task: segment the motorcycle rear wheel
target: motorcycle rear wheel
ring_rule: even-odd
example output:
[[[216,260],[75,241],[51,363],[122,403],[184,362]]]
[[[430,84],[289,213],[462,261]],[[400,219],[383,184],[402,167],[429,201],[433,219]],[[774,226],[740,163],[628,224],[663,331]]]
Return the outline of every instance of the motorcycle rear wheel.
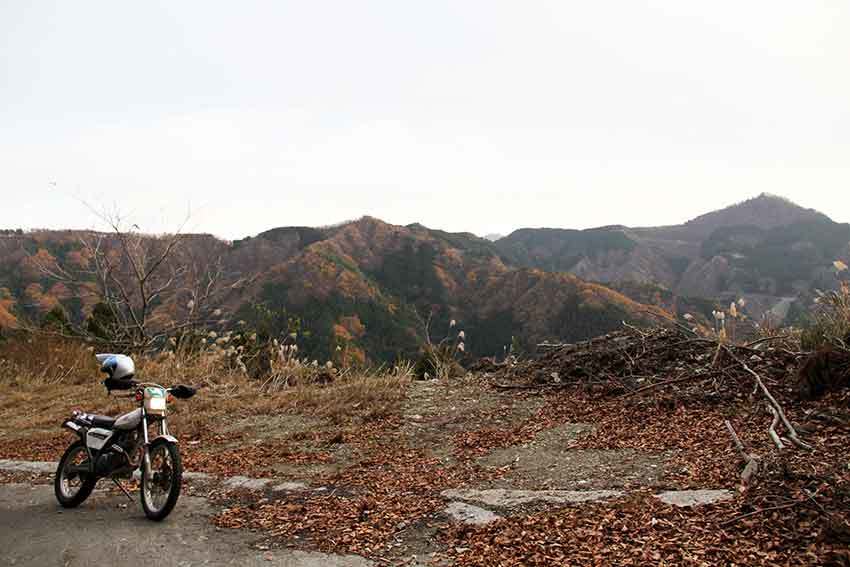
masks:
[[[94,475],[72,472],[70,467],[79,467],[88,466],[88,453],[82,441],[77,440],[68,447],[60,460],[54,480],[54,490],[58,503],[65,508],[75,508],[84,502],[89,496],[95,487],[97,479]],[[80,462],[80,456],[85,458]]]
[[[182,466],[179,451],[175,444],[165,439],[158,439],[152,442],[149,449],[150,461],[150,470],[142,464],[143,471],[140,490],[142,506],[146,516],[153,521],[160,521],[166,518],[171,512],[176,504],[180,494],[182,479]]]

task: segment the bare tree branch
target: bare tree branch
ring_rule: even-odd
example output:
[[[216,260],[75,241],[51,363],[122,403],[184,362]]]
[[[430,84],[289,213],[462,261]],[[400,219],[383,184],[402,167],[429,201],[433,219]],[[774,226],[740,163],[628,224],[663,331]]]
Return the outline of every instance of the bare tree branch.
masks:
[[[86,265],[75,271],[33,256],[33,264],[48,278],[77,286],[79,293],[105,307],[106,315],[101,311],[101,322],[110,328],[96,331],[111,334],[112,342],[138,349],[150,348],[168,333],[213,323],[211,306],[219,292],[223,271],[220,254],[210,255],[205,248],[193,261],[194,251],[189,247],[180,247],[186,240],[183,230],[189,220],[189,214],[173,234],[158,236],[141,234],[137,225],[128,226],[127,218],[118,211],[98,210],[84,203],[97,217],[110,227],[110,233],[93,232],[79,238],[81,250],[85,251]],[[183,317],[178,307],[181,295],[192,297],[191,308]],[[92,339],[90,329],[82,328],[78,332]]]

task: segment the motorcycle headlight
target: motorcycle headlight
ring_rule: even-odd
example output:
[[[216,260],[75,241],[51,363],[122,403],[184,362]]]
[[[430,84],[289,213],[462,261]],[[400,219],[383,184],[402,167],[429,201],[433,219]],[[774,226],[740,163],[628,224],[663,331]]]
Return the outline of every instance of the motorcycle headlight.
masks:
[[[153,387],[146,387],[144,393],[144,401],[145,411],[152,414],[157,414],[164,415],[167,403],[166,396],[166,392],[163,388]]]

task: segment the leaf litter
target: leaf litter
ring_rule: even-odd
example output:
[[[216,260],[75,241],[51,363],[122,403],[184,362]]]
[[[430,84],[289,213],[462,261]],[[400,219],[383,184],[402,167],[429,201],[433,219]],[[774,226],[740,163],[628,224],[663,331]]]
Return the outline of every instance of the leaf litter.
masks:
[[[832,392],[817,400],[800,400],[795,375],[806,354],[764,344],[754,347],[723,345],[669,328],[650,331],[628,329],[585,343],[554,348],[538,359],[504,364],[484,364],[474,376],[463,379],[466,397],[480,391],[482,403],[464,406],[445,426],[439,421],[440,405],[452,403],[443,389],[458,385],[434,385],[431,414],[425,418],[394,415],[301,440],[316,447],[309,451],[291,439],[274,439],[230,450],[195,450],[224,440],[202,438],[185,453],[194,468],[224,475],[273,476],[275,462],[306,464],[334,458],[332,445],[347,444],[355,453],[349,464],[311,479],[314,489],[293,495],[215,489],[211,494],[224,508],[213,520],[220,527],[261,530],[280,544],[332,552],[353,553],[400,564],[409,559],[411,550],[431,549],[430,560],[461,565],[693,565],[746,564],[750,565],[850,564],[850,467],[846,410],[850,404],[848,391]],[[514,511],[486,527],[452,524],[442,512],[448,502],[439,494],[452,488],[478,488],[510,480],[514,466],[486,466],[486,457],[503,448],[534,445],[542,434],[568,424],[590,424],[580,435],[566,435],[557,450],[565,452],[630,450],[664,457],[662,478],[651,487],[634,482],[628,495],[615,501]],[[798,449],[786,442],[780,451],[767,433],[773,416],[745,365],[759,375],[812,451]],[[659,489],[731,489],[737,492],[733,500],[689,508],[672,507],[654,498]],[[0,457],[27,458],[62,452],[66,437],[0,440]],[[742,459],[722,425],[728,420],[749,452],[759,456],[760,471],[750,484],[741,482]],[[423,446],[411,446],[410,419],[443,431]],[[530,400],[535,410],[505,419],[517,401]],[[428,538],[427,545],[412,545],[417,538]]]

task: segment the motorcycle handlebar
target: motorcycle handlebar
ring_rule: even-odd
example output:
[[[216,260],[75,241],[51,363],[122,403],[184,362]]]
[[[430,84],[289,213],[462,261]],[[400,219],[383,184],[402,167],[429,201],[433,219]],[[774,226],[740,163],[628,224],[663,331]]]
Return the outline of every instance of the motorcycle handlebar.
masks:
[[[109,393],[116,390],[124,391],[139,388],[142,384],[134,380],[120,380],[108,378],[101,383],[107,388]],[[166,390],[176,398],[181,399],[188,399],[194,396],[197,392],[198,386],[177,385]]]

